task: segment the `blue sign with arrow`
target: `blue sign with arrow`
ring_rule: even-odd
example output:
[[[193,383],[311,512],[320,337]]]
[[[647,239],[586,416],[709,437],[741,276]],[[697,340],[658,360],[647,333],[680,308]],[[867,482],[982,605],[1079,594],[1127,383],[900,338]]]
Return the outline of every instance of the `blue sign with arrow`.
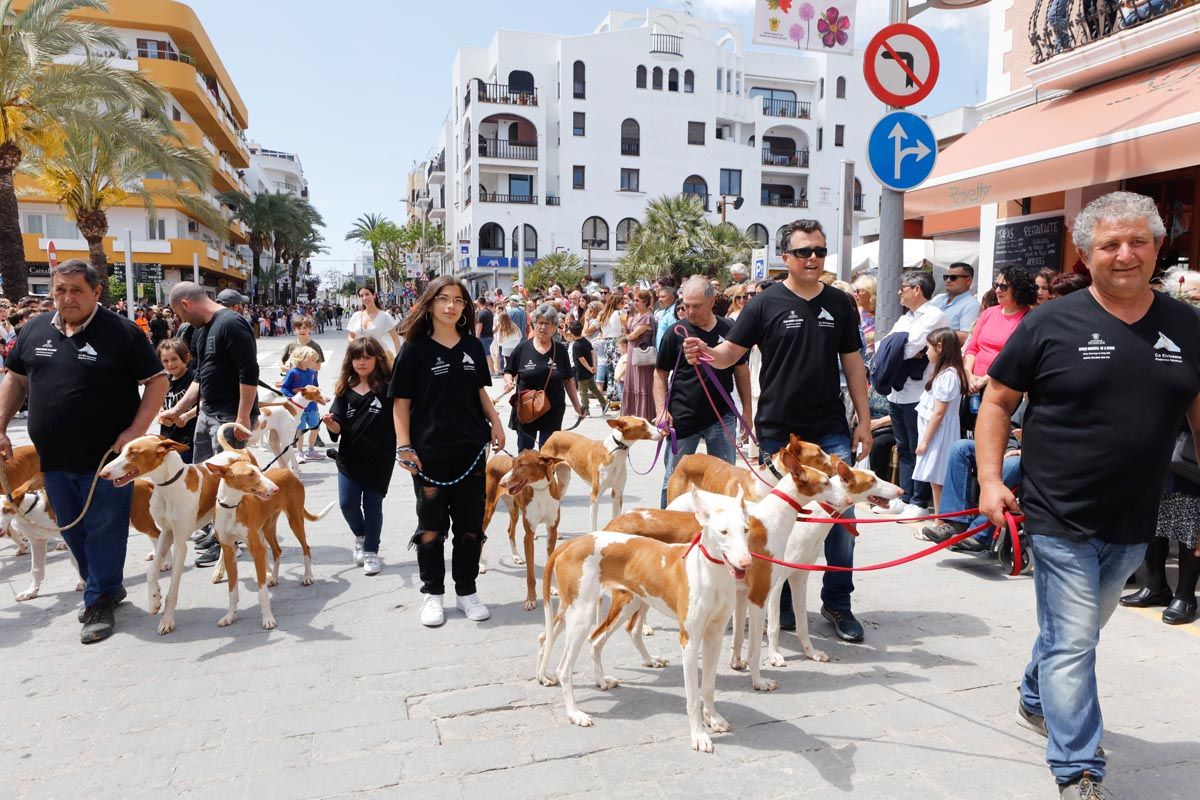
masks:
[[[915,188],[925,181],[933,171],[937,154],[936,138],[930,127],[921,117],[906,111],[894,111],[884,116],[875,126],[870,135],[868,145],[868,161],[872,171],[881,184],[898,191],[904,191]]]

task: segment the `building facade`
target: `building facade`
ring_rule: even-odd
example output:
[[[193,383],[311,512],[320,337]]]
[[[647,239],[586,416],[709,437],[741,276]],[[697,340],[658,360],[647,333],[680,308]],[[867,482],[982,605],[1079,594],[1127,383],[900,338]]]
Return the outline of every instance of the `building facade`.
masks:
[[[863,161],[869,129],[884,108],[867,92],[857,58],[743,51],[741,26],[703,21],[677,10],[650,9],[643,14],[611,12],[590,35],[568,36],[499,30],[488,47],[459,49],[451,73],[451,109],[442,126],[434,156],[424,166],[429,221],[443,226],[453,269],[477,291],[511,286],[521,264],[562,249],[579,255],[596,279],[608,281],[650,199],[665,195],[692,194],[700,198],[711,221],[721,220],[721,198],[728,197],[724,218],[751,233],[779,267],[777,232],[797,217],[816,217],[831,232],[830,247],[837,248],[842,160],[858,161],[851,227],[878,213],[879,187]],[[736,196],[744,199],[740,209],[732,209]]]
[[[1155,197],[1168,231],[1157,265],[1162,269],[1180,265],[1194,269],[1200,257],[1200,241],[1193,235],[1200,198],[1200,157],[1194,145],[1200,135],[1200,7],[1198,0],[1142,0],[1118,5],[1071,0],[991,0],[987,100],[978,109],[984,121],[945,149],[932,176],[922,187],[906,196],[906,210],[927,236],[977,235],[980,245],[980,290],[990,286],[993,268],[1012,262],[1067,271],[1083,267],[1069,239],[1075,216],[1089,201],[1119,188]]]
[[[202,284],[213,293],[228,286],[245,290],[250,273],[244,247],[248,232],[216,198],[222,191],[249,191],[244,175],[252,160],[244,132],[249,123],[248,111],[199,19],[188,5],[170,0],[108,0],[108,12],[78,11],[77,16],[110,26],[121,40],[123,51],[104,54],[115,67],[141,71],[167,92],[173,122],[188,143],[209,152],[213,169],[213,187],[205,196],[224,216],[228,225],[221,232],[210,229],[178,206],[159,200],[153,221],[138,198],[130,198],[108,212],[110,234],[105,240],[105,251],[117,274],[124,263],[124,230],[131,231],[133,259],[139,281],[167,286],[181,279],[191,279],[197,266]],[[23,194],[19,207],[31,292],[47,294],[49,287],[48,247],[53,242],[59,260],[87,257],[87,245],[72,219],[50,198]],[[35,185],[30,178],[17,175],[18,190],[31,190]],[[25,11],[29,0],[16,0],[14,11]],[[147,183],[160,179],[147,175]]]

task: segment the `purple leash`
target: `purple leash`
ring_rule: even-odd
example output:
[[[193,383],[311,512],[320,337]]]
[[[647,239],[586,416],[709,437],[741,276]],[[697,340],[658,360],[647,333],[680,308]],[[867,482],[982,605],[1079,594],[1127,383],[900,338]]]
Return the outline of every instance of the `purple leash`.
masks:
[[[669,437],[672,456],[679,454],[675,428],[665,424],[665,417],[655,425],[665,434],[658,441],[654,457],[648,469],[644,472],[639,470],[630,462],[628,467],[636,474],[643,476],[648,475],[655,468],[661,455],[664,440]],[[682,342],[681,342],[674,367],[671,372],[666,395],[664,399],[664,412],[669,410],[671,396],[675,380],[681,361],[683,353]],[[687,331],[677,324],[673,330],[684,339],[687,335]]]

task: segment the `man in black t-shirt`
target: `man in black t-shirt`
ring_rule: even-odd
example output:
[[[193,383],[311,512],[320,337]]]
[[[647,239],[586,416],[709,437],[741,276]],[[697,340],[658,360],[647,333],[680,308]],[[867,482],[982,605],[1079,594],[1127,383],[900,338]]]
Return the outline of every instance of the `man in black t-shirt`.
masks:
[[[480,296],[476,301],[477,306],[476,313],[476,336],[482,344],[487,355],[487,361],[490,375],[495,375],[497,371],[491,352],[492,348],[494,319],[493,314],[489,308],[489,304],[485,296]]]
[[[679,356],[685,338],[673,329],[680,325],[689,336],[698,338],[711,348],[722,344],[733,325],[729,319],[713,315],[716,293],[708,280],[700,276],[692,276],[683,283],[675,308],[680,319],[665,331],[658,349],[654,383],[655,406],[660,415],[668,402],[668,387],[670,391],[666,420],[675,432],[676,453],[669,446],[665,458],[665,472],[659,507],[666,508],[667,483],[682,456],[695,453],[702,438],[709,454],[732,464],[736,462],[735,438],[737,429],[736,416],[732,409],[722,408],[720,421],[700,383],[696,367],[682,362]],[[715,370],[721,386],[731,397],[736,384],[744,418],[753,417],[748,354],[733,366]],[[722,402],[716,389],[709,384],[708,391],[720,408]]]
[[[1018,713],[1021,724],[1048,735],[1047,762],[1065,798],[1099,797],[1094,787],[1105,778],[1106,760],[1100,744],[1103,733],[1095,670],[1096,647],[1102,627],[1114,611],[1126,579],[1142,561],[1148,543],[1155,534],[1158,508],[1174,445],[1186,414],[1195,440],[1200,429],[1200,318],[1193,308],[1152,290],[1149,284],[1166,231],[1153,199],[1123,191],[1102,196],[1083,209],[1076,220],[1072,238],[1093,279],[1092,286],[1033,310],[1016,329],[989,370],[990,382],[979,412],[976,430],[981,510],[999,525],[1005,511],[1017,512],[1017,500],[1001,480],[1001,464],[1009,430],[1009,418],[1025,392],[1029,396],[1023,424],[1021,506],[1032,545],[1039,634],[1021,684]]]
[[[762,354],[759,405],[755,420],[762,458],[767,459],[785,445],[791,432],[852,463],[852,452],[866,460],[872,445],[866,369],[860,351],[862,346],[857,309],[847,295],[820,282],[827,249],[823,228],[816,220],[798,220],[786,231],[782,249],[789,278],[760,291],[741,313],[725,342],[713,348],[694,336],[685,341],[685,358],[695,364],[705,352],[714,358],[714,368],[732,366],[757,344]],[[851,611],[852,572],[825,572],[822,591],[822,615],[833,624],[839,638],[853,642],[863,641],[864,630]],[[827,564],[852,567],[854,539],[843,526],[833,526],[824,544]],[[839,362],[859,420],[852,438],[841,399]],[[792,611],[786,583],[781,606],[781,624],[787,627]]]
[[[146,337],[132,322],[99,306],[101,286],[97,271],[82,260],[69,260],[53,270],[51,287],[56,311],[32,317],[22,328],[6,363],[10,374],[0,387],[0,461],[13,458],[6,427],[29,393],[29,433],[39,457],[49,500],[60,525],[68,524],[82,513],[94,477],[107,451],[118,452],[128,442],[145,434],[167,391],[168,379]],[[114,608],[125,596],[123,577],[133,484],[99,480],[84,520],[62,533],[86,582],[81,640],[86,644],[106,639],[114,631]]]

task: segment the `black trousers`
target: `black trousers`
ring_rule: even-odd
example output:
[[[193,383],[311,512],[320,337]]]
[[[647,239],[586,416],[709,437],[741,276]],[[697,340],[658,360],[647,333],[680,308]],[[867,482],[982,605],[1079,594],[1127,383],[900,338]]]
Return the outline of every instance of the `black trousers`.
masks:
[[[422,583],[420,591],[425,594],[440,595],[445,594],[445,543],[449,533],[453,531],[451,571],[456,593],[460,597],[475,594],[481,551],[486,540],[482,528],[485,499],[485,460],[481,458],[469,475],[456,485],[443,487],[427,482],[419,476],[413,476],[418,518],[418,528],[412,539],[417,551],[419,573]],[[423,459],[426,474],[440,480],[451,480],[462,474],[470,464],[470,459],[453,464],[430,464]],[[423,541],[428,533],[435,533],[432,541]]]

